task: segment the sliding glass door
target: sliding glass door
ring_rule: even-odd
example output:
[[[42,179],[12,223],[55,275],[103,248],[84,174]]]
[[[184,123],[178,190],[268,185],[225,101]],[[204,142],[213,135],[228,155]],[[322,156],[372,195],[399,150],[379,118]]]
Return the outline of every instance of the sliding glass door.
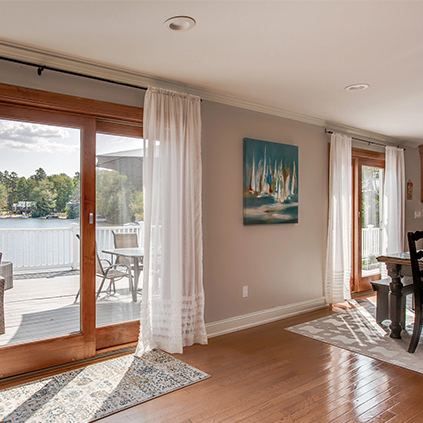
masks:
[[[136,276],[133,260],[126,264],[129,273],[118,279],[109,272],[102,283],[108,266],[116,264],[116,257],[103,251],[114,246],[113,233],[135,234],[138,245],[142,245],[143,230],[142,201],[142,153],[141,149],[142,127],[142,109],[133,107],[0,84],[0,275],[5,276],[4,307],[0,311],[5,320],[5,333],[0,333],[0,379],[10,376],[89,358],[101,353],[135,344],[139,333],[139,316],[142,276],[142,254],[139,258]]]
[[[142,279],[142,259],[138,258],[136,263],[134,258],[109,253],[119,247],[142,247],[144,240],[143,201],[143,187],[142,183],[143,169],[143,160],[142,139],[138,137],[109,134],[97,133],[96,140],[96,233],[97,249],[101,270],[105,276],[98,275],[97,280],[96,325],[100,327],[133,321],[139,322],[140,316],[140,307]],[[138,271],[135,276],[134,265],[138,265]],[[117,274],[116,278],[111,277]]]
[[[80,332],[80,304],[75,298],[80,289],[80,250],[77,236],[80,230],[80,159],[81,129],[40,123],[0,119],[0,250],[2,254],[0,269],[9,270],[8,281],[4,295],[5,333],[0,335],[0,347],[22,344]]]
[[[94,147],[88,141],[89,135],[95,131],[95,120],[86,118],[9,106],[0,106],[0,251],[2,255],[0,266],[0,274],[5,275],[9,266],[2,313],[5,321],[5,333],[0,334],[0,378],[11,375],[89,357],[95,354],[94,324],[89,316],[93,306],[94,292],[89,283],[90,276],[94,271],[91,248],[88,240],[94,237],[94,225],[90,223],[90,214],[95,212],[93,199],[94,187],[89,175],[94,173]]]

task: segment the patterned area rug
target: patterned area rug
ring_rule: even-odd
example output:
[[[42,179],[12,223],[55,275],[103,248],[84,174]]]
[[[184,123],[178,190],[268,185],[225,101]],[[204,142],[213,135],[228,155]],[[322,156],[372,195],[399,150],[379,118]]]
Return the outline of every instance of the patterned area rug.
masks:
[[[414,314],[407,308],[406,317],[406,331],[402,332],[400,340],[390,338],[388,326],[391,321],[384,321],[380,326],[376,323],[374,305],[366,301],[365,306],[358,306],[345,312],[335,314],[288,328],[289,331],[373,358],[412,370],[423,374],[423,340],[421,340],[414,354],[407,352],[413,328]]]
[[[109,360],[17,387],[0,391],[0,423],[18,423],[22,422],[31,423],[84,423],[93,421],[205,379],[211,376],[161,351],[155,350],[146,354],[141,358],[129,355]]]

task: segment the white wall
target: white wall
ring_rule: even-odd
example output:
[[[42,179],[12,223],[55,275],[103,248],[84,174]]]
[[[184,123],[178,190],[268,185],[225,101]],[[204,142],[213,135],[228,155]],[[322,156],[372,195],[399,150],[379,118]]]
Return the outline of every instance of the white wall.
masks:
[[[322,302],[326,236],[328,191],[328,137],[322,128],[282,118],[205,101],[202,105],[203,139],[202,147],[203,165],[204,282],[206,297],[206,322],[214,322],[263,310],[316,300]],[[243,191],[243,137],[295,145],[299,146],[299,224],[290,224],[242,226]],[[108,101],[137,106],[143,106],[143,91],[45,71],[39,78],[35,68],[0,62],[0,82]],[[249,285],[249,298],[242,298],[242,285]]]

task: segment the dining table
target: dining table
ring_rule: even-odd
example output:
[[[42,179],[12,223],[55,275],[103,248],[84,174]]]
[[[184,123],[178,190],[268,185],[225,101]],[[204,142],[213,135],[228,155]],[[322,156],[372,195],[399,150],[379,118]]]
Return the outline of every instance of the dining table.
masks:
[[[401,333],[403,329],[401,322],[401,304],[403,293],[403,284],[402,279],[405,277],[412,277],[411,262],[409,252],[403,252],[401,253],[384,255],[377,257],[377,262],[386,263],[388,274],[391,278],[389,297],[389,313],[391,322],[389,327],[390,331],[390,338],[401,339]],[[419,262],[420,267],[423,267],[423,262]]]
[[[126,248],[121,248],[105,249],[101,251],[104,253],[109,254],[114,256],[123,258],[130,268],[131,266],[131,262],[134,261],[134,282],[133,286],[132,293],[133,302],[137,302],[137,298],[139,278],[141,269],[140,263],[142,263],[144,255],[144,249],[137,247],[128,247]]]

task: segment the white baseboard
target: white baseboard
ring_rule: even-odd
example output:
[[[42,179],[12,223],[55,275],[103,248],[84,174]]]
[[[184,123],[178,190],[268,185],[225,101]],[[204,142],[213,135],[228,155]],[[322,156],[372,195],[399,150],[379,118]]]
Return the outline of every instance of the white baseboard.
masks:
[[[328,305],[323,297],[317,299],[305,301],[256,312],[238,316],[206,324],[206,329],[208,338],[217,336],[245,329],[279,320],[312,311],[324,308]]]

